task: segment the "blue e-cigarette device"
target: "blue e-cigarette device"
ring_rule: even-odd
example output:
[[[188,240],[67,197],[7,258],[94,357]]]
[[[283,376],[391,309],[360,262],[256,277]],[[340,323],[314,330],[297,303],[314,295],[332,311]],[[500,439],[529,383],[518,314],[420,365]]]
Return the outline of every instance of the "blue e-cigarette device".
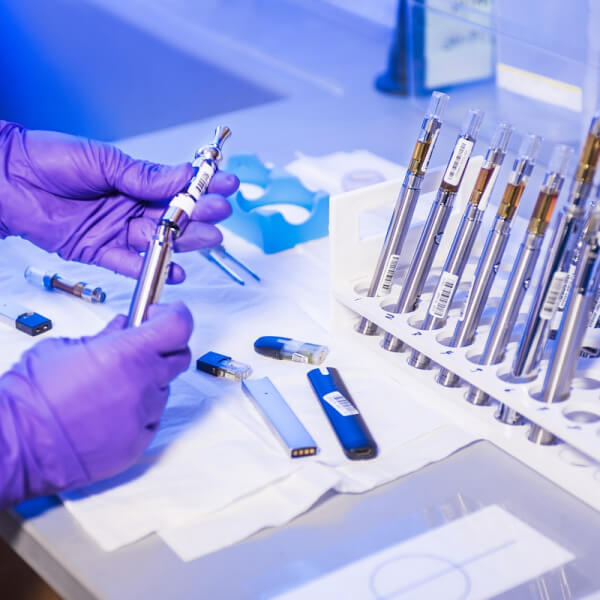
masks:
[[[362,416],[343,381],[337,369],[329,367],[322,367],[309,371],[307,375],[326,415],[347,457],[354,460],[374,458],[377,454],[377,446]]]

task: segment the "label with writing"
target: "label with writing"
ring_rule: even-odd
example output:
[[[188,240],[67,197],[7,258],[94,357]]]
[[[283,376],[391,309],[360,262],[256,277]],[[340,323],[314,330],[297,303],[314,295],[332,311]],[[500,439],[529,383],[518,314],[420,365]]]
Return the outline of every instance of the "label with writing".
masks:
[[[351,401],[349,400],[338,391],[333,391],[323,396],[323,399],[339,413],[343,416],[359,415],[359,412]]]
[[[552,276],[552,280],[540,311],[540,318],[544,320],[551,320],[559,306],[559,302],[563,294],[563,291],[568,278],[568,273],[564,272],[558,271]]]
[[[444,180],[447,184],[455,186],[459,184],[471,154],[474,143],[470,140],[464,138],[460,138],[457,143],[445,173]]]
[[[400,259],[400,255],[395,254],[391,254],[388,258],[381,282],[377,291],[377,296],[383,295],[390,292],[394,276],[398,263]]]
[[[454,293],[456,287],[459,279],[457,275],[444,271],[441,276],[436,289],[428,312],[434,317],[443,319],[447,316]]]
[[[575,264],[571,264],[567,273],[567,277],[563,288],[558,306],[558,309],[562,311],[565,308],[575,275],[576,266]]]

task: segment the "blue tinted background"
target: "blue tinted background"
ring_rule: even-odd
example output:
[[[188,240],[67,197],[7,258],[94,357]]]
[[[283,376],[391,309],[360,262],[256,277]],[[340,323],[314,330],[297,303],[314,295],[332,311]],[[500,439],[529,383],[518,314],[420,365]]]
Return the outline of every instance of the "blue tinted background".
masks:
[[[21,123],[30,128],[51,129],[106,140],[115,140],[275,100],[278,95],[243,78],[189,55],[88,3],[71,0],[0,0],[0,118]],[[206,58],[210,61],[210,47]]]

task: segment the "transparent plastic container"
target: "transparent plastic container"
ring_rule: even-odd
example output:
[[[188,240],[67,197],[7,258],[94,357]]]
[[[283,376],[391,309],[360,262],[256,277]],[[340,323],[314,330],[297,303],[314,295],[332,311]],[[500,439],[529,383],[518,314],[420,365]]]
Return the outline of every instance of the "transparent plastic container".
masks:
[[[486,119],[482,133],[483,137],[490,137],[498,121],[508,121],[522,134],[532,131],[544,137],[547,147],[543,153],[548,160],[554,143],[565,143],[579,148],[592,116],[599,106],[600,72],[600,38],[597,34],[597,25],[600,21],[600,3],[589,0],[527,0],[464,0],[457,2],[450,0],[408,0],[405,28],[408,58],[409,90],[416,103],[424,107],[432,90],[437,89],[447,92],[451,97],[446,113],[446,121],[458,125],[467,106],[478,106],[486,112]]]

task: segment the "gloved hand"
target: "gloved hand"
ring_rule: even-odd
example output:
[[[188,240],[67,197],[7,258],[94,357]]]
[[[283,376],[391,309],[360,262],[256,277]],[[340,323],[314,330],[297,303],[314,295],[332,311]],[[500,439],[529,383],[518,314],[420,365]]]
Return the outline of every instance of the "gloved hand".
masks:
[[[144,261],[139,253],[146,250],[167,202],[192,178],[193,170],[189,163],[173,167],[132,159],[113,146],[54,132],[29,131],[17,125],[0,121],[0,238],[10,235],[19,235],[47,251],[56,252],[63,258],[102,266],[137,279]],[[222,241],[221,232],[212,224],[228,217],[232,210],[224,196],[231,195],[240,183],[234,175],[218,171],[209,187],[209,192],[196,206],[191,220],[184,233],[175,243],[175,251],[188,251],[216,245]],[[180,265],[172,264],[168,283],[182,282],[186,275]]]
[[[0,507],[10,506],[26,498],[61,491],[108,477],[125,469],[139,457],[152,439],[168,396],[168,383],[189,366],[190,352],[187,346],[193,327],[192,315],[181,302],[169,305],[151,305],[148,319],[139,328],[125,329],[126,317],[119,315],[99,335],[78,339],[53,338],[39,343],[23,355],[18,363],[0,378]]]

